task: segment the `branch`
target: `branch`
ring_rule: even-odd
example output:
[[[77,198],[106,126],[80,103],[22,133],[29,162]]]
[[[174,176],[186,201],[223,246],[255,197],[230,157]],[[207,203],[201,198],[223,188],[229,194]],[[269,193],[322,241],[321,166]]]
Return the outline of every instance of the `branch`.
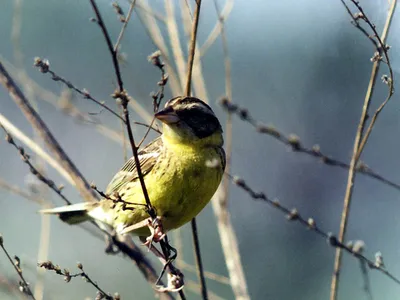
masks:
[[[189,53],[187,71],[187,78],[185,92],[186,97],[191,95],[191,91],[192,73],[195,54],[196,46],[197,35],[199,20],[201,5],[201,0],[196,0],[196,6],[194,14],[194,18],[192,26],[191,40],[189,46]],[[195,253],[196,262],[198,273],[198,277],[200,281],[202,299],[206,300],[208,297],[206,284],[203,267],[198,234],[196,220],[194,217],[191,222],[191,226],[192,232],[193,242]]]
[[[118,293],[116,293],[113,298],[109,293],[106,293],[97,283],[93,281],[89,275],[84,271],[83,267],[84,266],[80,263],[77,264],[77,268],[81,271],[72,275],[68,269],[63,269],[58,265],[54,265],[51,261],[47,261],[45,262],[38,263],[38,267],[53,271],[57,274],[63,276],[64,276],[64,281],[68,283],[70,282],[72,278],[78,277],[82,277],[83,278],[94,287],[95,287],[98,292],[96,299],[116,300],[120,300],[121,299]]]
[[[272,126],[263,124],[264,123],[258,121],[253,118],[246,108],[243,108],[233,103],[225,98],[220,99],[220,105],[227,111],[232,114],[239,116],[241,120],[245,121],[254,127],[258,133],[268,135],[291,148],[293,152],[303,153],[316,158],[326,165],[338,167],[349,170],[350,165],[337,159],[331,157],[323,153],[318,145],[314,145],[312,148],[308,148],[302,144],[300,140],[297,136],[292,134],[288,136],[285,135],[277,129]],[[365,163],[358,161],[356,168],[356,172],[363,174],[369,177],[373,178],[398,190],[400,190],[400,185],[380,175],[366,165]]]
[[[152,205],[148,194],[138,154],[138,148],[135,143],[130,123],[128,106],[129,98],[127,91],[124,88],[116,51],[114,50],[109,33],[98,8],[95,0],[90,0],[91,4],[96,16],[96,23],[98,24],[102,31],[112,59],[115,73],[117,80],[118,86],[117,90],[112,94],[113,98],[119,101],[123,109],[123,113],[130,143],[131,145],[139,180],[147,207],[146,210],[153,222],[157,221],[160,222],[155,209]],[[176,253],[172,256],[171,249],[174,253],[174,248],[169,245],[167,234],[164,238],[160,243],[161,248],[166,261],[167,262],[162,271],[157,281],[158,282],[168,266],[173,276],[174,275],[181,274],[180,271],[173,267],[172,263],[176,256]],[[179,290],[179,294],[182,299],[186,299],[183,291]]]
[[[246,181],[236,176],[228,175],[234,184],[246,192],[253,200],[260,200],[268,204],[285,215],[288,221],[296,222],[311,231],[315,233],[322,238],[327,241],[330,246],[337,249],[342,249],[355,257],[361,262],[367,264],[370,269],[374,269],[379,271],[391,279],[396,283],[400,285],[400,279],[387,270],[384,265],[382,256],[380,252],[376,253],[374,261],[369,259],[365,256],[362,253],[365,247],[364,242],[360,241],[349,241],[346,245],[342,242],[334,235],[321,229],[317,224],[314,218],[304,218],[295,207],[291,209],[284,206],[276,199],[270,199],[265,193],[254,191],[246,182]]]
[[[128,13],[126,18],[124,18],[123,24],[121,30],[117,39],[117,41],[114,46],[114,51],[117,52],[119,51],[119,47],[126,29],[132,14],[134,8],[136,3],[136,0],[132,0],[130,5]]]
[[[35,298],[29,286],[29,284],[24,278],[22,270],[20,266],[20,259],[16,256],[14,256],[15,260],[15,262],[14,262],[6,249],[4,245],[4,241],[2,235],[0,235],[0,247],[2,248],[8,259],[13,266],[21,280],[19,283],[19,287],[20,291],[29,296],[34,300],[35,300]]]
[[[351,203],[358,160],[362,152],[374,125],[377,117],[380,112],[389,100],[394,92],[393,87],[393,74],[387,50],[388,50],[385,40],[395,8],[397,0],[392,0],[392,5],[387,17],[385,28],[383,32],[384,36],[381,38],[377,32],[375,27],[366,15],[357,1],[351,0],[360,13],[353,15],[347,5],[342,1],[346,9],[350,14],[356,27],[360,29],[359,20],[363,20],[374,33],[372,37],[368,36],[376,48],[376,52],[371,60],[374,62],[372,69],[369,85],[365,98],[363,108],[354,142],[353,153],[350,164],[346,189],[344,199],[344,204],[341,218],[339,236],[339,241],[342,242],[345,238]],[[373,118],[365,135],[363,136],[365,127],[368,117],[368,112],[379,67],[382,57],[381,55],[382,51],[386,59],[390,74],[390,78],[386,80],[389,90],[387,98],[378,109]],[[339,274],[341,266],[342,256],[341,248],[338,248],[335,255],[334,270],[331,283],[331,291],[330,300],[336,300],[338,291],[339,281]],[[362,30],[363,34],[366,32]]]
[[[0,61],[0,82],[8,91],[10,95],[25,115],[25,116],[35,130],[45,143],[49,149],[60,163],[63,168],[68,172],[83,198],[87,201],[92,201],[96,199],[95,194],[91,191],[90,186],[73,163],[66,154],[41,118],[33,108],[3,66]]]
[[[46,143],[48,147],[64,169],[68,172],[73,182],[85,200],[92,201],[97,199],[96,194],[94,193],[85,179],[80,173],[52,135],[45,124],[29,104],[27,100],[19,88],[4,68],[0,62],[0,81],[6,88],[15,101],[21,108],[32,125]],[[115,242],[118,248],[135,262],[147,280],[153,283],[152,279],[156,278],[154,271],[150,264],[138,249],[134,249],[123,242]],[[163,294],[159,297],[164,297]],[[138,255],[139,252],[142,255]],[[151,276],[148,274],[154,274]],[[164,296],[168,298],[170,296]]]
[[[0,122],[0,127],[5,131],[6,135],[6,141],[17,149],[21,157],[22,161],[28,165],[31,173],[39,180],[45,184],[62,198],[69,206],[71,203],[62,193],[62,191],[64,187],[63,185],[57,186],[55,185],[54,181],[49,179],[35,166],[34,166],[30,160],[30,156],[26,153],[24,148],[16,144],[13,138],[2,124]]]
[[[82,90],[81,90],[64,78],[58,75],[52,70],[50,69],[50,65],[48,60],[44,60],[37,56],[34,60],[34,66],[39,68],[40,72],[45,74],[48,73],[52,75],[52,80],[57,81],[59,81],[63,83],[69,88],[73,90],[81,95],[86,99],[88,99],[105,109],[111,113],[116,117],[124,121],[118,114],[102,102],[99,101],[94,98],[86,89]]]

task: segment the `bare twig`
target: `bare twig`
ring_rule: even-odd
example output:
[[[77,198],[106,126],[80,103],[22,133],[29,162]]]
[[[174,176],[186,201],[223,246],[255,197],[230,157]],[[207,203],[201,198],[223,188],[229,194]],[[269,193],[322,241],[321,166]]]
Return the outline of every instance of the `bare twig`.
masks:
[[[199,20],[201,4],[201,0],[196,0],[196,6],[194,14],[193,24],[192,28],[191,39],[189,46],[189,53],[187,71],[187,78],[186,82],[185,95],[190,97],[191,91],[192,73],[195,55],[197,37],[197,33]]]
[[[355,17],[351,14],[350,10],[343,0],[342,1],[353,20],[353,24],[365,34],[365,30],[360,29],[359,21],[363,20],[374,34],[372,37],[368,36],[376,48],[376,52],[371,60],[374,62],[372,69],[369,85],[365,98],[358,127],[354,142],[352,158],[350,164],[346,189],[344,199],[344,204],[341,218],[339,236],[339,241],[342,242],[345,237],[349,215],[358,160],[367,141],[378,115],[389,100],[394,92],[393,85],[393,74],[388,54],[388,48],[385,43],[385,39],[388,31],[395,8],[397,0],[393,0],[391,8],[389,11],[384,31],[385,36],[381,38],[377,32],[375,26],[371,22],[357,1],[353,0],[351,2],[355,5],[359,12]],[[382,59],[382,51],[386,59],[390,74],[390,78],[386,80],[389,88],[388,96],[378,109],[373,118],[364,136],[364,131],[368,117],[368,112],[377,75],[380,63]],[[337,247],[335,256],[334,269],[331,284],[331,291],[330,300],[336,300],[338,291],[339,281],[339,274],[341,266],[342,252],[340,248]]]
[[[18,146],[11,135],[1,123],[0,124],[0,125],[6,134],[5,138],[8,143],[13,146],[17,149],[24,163],[26,163],[29,167],[31,173],[39,180],[45,184],[52,190],[56,193],[69,205],[72,203],[62,194],[62,192],[63,186],[56,186],[54,182],[46,177],[36,166],[31,163],[30,157],[26,152],[24,148],[20,146]]]
[[[85,199],[92,201],[98,198],[96,196],[85,179],[76,168],[51,134],[44,122],[40,118],[38,114],[34,111],[21,91],[6,71],[0,62],[0,81],[8,90],[10,94],[26,115],[28,119],[39,134],[46,143],[48,147],[61,164],[63,169],[64,169],[69,173],[69,177],[83,197]],[[134,261],[149,282],[153,283],[157,277],[149,261],[141,253],[139,249],[134,249],[121,241],[119,241],[114,243],[121,251]],[[167,294],[161,294],[160,297],[165,298],[162,295],[169,295]],[[164,296],[167,298],[170,296]]]
[[[222,30],[220,19],[224,22],[227,20],[233,8],[234,1],[232,0],[227,0],[224,7],[219,15],[219,19],[216,23],[213,29],[211,30],[209,35],[203,45],[200,47],[199,52],[200,57],[203,57],[214,43],[218,37],[221,33],[221,28]]]
[[[161,103],[164,97],[165,87],[168,81],[168,76],[165,72],[165,65],[161,59],[161,53],[160,51],[156,51],[148,57],[148,60],[161,71],[161,78],[159,82],[157,84],[159,88],[157,92],[152,93],[153,103],[153,111],[154,113],[158,112]],[[147,137],[150,131],[153,127],[154,121],[155,123],[155,117],[153,116],[152,120],[145,133],[143,137],[139,143],[137,147],[140,148],[140,147]]]
[[[17,195],[30,201],[32,201],[38,204],[43,205],[47,202],[43,199],[39,197],[21,189],[21,188],[10,183],[1,178],[0,179],[0,188],[13,194]]]
[[[94,102],[95,103],[108,111],[118,118],[122,119],[122,121],[124,121],[118,113],[114,111],[102,102],[101,102],[97,100],[86,90],[81,90],[69,81],[62,77],[58,75],[52,70],[50,69],[50,65],[49,61],[41,59],[40,57],[36,57],[34,61],[34,66],[39,68],[40,72],[45,74],[47,73],[51,74],[52,78],[52,80],[57,81],[59,81],[63,83],[69,88],[73,90],[81,95],[86,99],[88,99]]]
[[[95,199],[94,193],[92,192],[88,183],[83,177],[79,171],[66,154],[40,117],[32,107],[19,88],[15,83],[3,66],[0,61],[0,81],[4,86],[25,115],[28,120],[47,146],[53,153],[55,157],[72,178],[79,191],[81,192],[83,198],[89,201],[93,201]]]
[[[46,261],[44,262],[38,263],[38,267],[53,271],[57,274],[63,276],[64,276],[64,280],[68,283],[70,282],[72,278],[78,277],[82,277],[83,278],[94,287],[96,288],[100,295],[99,294],[99,299],[114,300],[120,299],[120,296],[116,293],[114,297],[104,291],[96,282],[92,280],[90,276],[84,271],[83,267],[84,266],[80,263],[77,264],[77,268],[81,271],[72,275],[69,270],[65,269],[62,269],[59,265],[55,265],[50,261]]]
[[[229,278],[225,276],[214,273],[209,271],[205,271],[204,274],[207,279],[212,280],[219,283],[227,285],[230,285],[231,283]],[[197,270],[196,266],[190,264],[181,259],[178,259],[177,262],[179,262],[179,267],[184,270],[187,270],[191,272],[197,272]],[[174,237],[174,241],[176,245],[176,243],[175,241],[176,237]]]
[[[96,23],[98,24],[102,31],[111,56],[118,85],[118,89],[112,94],[113,98],[119,100],[123,109],[123,113],[130,143],[131,145],[139,180],[147,207],[146,208],[147,212],[153,221],[157,219],[156,212],[150,201],[150,200],[145,183],[138,154],[138,148],[135,143],[130,123],[128,106],[129,98],[128,94],[124,88],[116,51],[114,50],[109,33],[98,8],[95,0],[89,0],[96,16]],[[167,267],[168,269],[175,271],[174,275],[181,274],[178,270],[173,267],[172,263],[176,256],[176,254],[171,257],[171,251],[173,248],[169,245],[167,236],[165,235],[164,239],[160,243],[163,254],[167,262],[158,278],[160,279]],[[179,290],[180,299],[185,299],[185,295],[183,291]]]
[[[174,66],[170,58],[168,49],[156,19],[153,14],[141,14],[136,10],[138,16],[140,21],[143,25],[147,34],[151,39],[156,48],[160,50],[163,60],[166,65],[166,70],[169,75],[169,79],[170,83],[169,86],[171,90],[173,95],[182,95],[182,88],[179,81],[179,78],[175,71]],[[141,5],[146,8],[147,11],[152,11],[152,9],[148,4],[146,0],[142,0]]]
[[[117,52],[119,51],[119,46],[121,42],[126,29],[132,14],[134,8],[136,3],[136,0],[132,0],[130,5],[128,13],[125,19],[124,20],[121,30],[117,39],[117,41],[114,46],[114,51]]]
[[[15,260],[14,262],[13,260],[6,249],[4,245],[4,241],[2,235],[0,235],[0,247],[2,248],[8,259],[13,266],[21,280],[19,284],[20,291],[31,297],[31,298],[35,300],[35,298],[29,286],[29,284],[24,278],[22,270],[20,266],[20,260],[17,256],[13,257],[16,259]]]
[[[375,256],[375,261],[371,260],[362,254],[364,247],[364,243],[361,241],[349,242],[346,244],[338,240],[336,236],[331,233],[324,231],[318,226],[314,218],[304,218],[295,207],[291,209],[284,206],[276,199],[271,199],[264,193],[255,191],[247,184],[245,180],[235,176],[228,175],[234,184],[246,192],[253,200],[260,200],[286,215],[286,220],[295,222],[310,230],[326,240],[331,247],[342,249],[361,261],[362,262],[367,264],[370,269],[374,269],[379,271],[400,285],[400,279],[388,271],[383,264],[381,254]]]
[[[244,269],[242,263],[236,236],[230,218],[228,207],[229,191],[230,183],[228,179],[224,177],[223,183],[215,197],[213,204],[215,214],[217,218],[217,223],[220,234],[220,238],[230,279],[231,287],[236,299],[242,299],[240,300],[250,299]],[[229,102],[232,98],[231,73],[231,65],[229,55],[228,45],[225,27],[225,19],[218,7],[218,1],[214,0],[214,4],[217,15],[221,38],[224,57],[225,75],[225,94]],[[230,173],[232,149],[232,115],[228,113],[225,129],[225,139],[226,165],[225,172]],[[227,1],[226,6],[233,5],[233,1]]]
[[[221,98],[220,103],[229,113],[237,114],[242,120],[247,122],[253,126],[259,133],[268,135],[274,138],[280,142],[288,146],[292,151],[306,154],[319,159],[323,163],[330,166],[334,166],[349,170],[350,165],[337,159],[331,157],[323,153],[318,145],[315,145],[311,148],[305,147],[297,136],[292,134],[288,136],[285,135],[273,126],[263,124],[254,119],[246,108],[243,108],[229,101],[225,98]],[[359,160],[356,167],[356,172],[363,174],[369,177],[373,178],[398,190],[400,190],[400,185],[380,175],[365,164]]]
[[[367,299],[372,300],[373,300],[373,298],[370,281],[369,277],[368,270],[366,263],[362,261],[360,261],[360,267],[363,279],[364,287],[363,285],[363,290],[365,291]]]
[[[191,39],[189,45],[189,53],[187,67],[187,76],[185,92],[186,97],[191,95],[192,73],[195,55],[196,48],[197,34],[200,14],[201,4],[201,0],[196,0],[196,5],[193,22],[192,28]],[[202,299],[208,299],[207,289],[206,284],[203,267],[200,249],[200,245],[198,235],[196,220],[194,217],[191,222],[192,234],[198,273],[201,289]]]
[[[61,165],[46,152],[35,142],[16,127],[4,116],[0,112],[0,122],[8,131],[12,133],[12,135],[23,143],[34,152],[44,160],[52,167],[63,177],[70,183],[74,186],[74,182],[70,175],[65,170]]]
[[[171,47],[178,73],[180,81],[181,88],[183,91],[185,84],[186,70],[186,66],[183,51],[181,44],[181,40],[179,36],[178,26],[175,17],[175,11],[174,7],[175,7],[174,1],[165,1],[165,8],[167,19],[167,24],[166,22],[169,38],[169,42]]]

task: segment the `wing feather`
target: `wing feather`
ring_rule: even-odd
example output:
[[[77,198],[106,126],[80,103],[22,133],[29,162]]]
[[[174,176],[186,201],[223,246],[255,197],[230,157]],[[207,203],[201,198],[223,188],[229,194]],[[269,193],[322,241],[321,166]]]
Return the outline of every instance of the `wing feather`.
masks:
[[[131,157],[124,165],[116,174],[110,182],[106,190],[106,194],[111,194],[120,190],[124,185],[137,179],[138,175],[134,157]],[[160,155],[163,146],[162,139],[159,137],[149,144],[138,153],[138,157],[140,162],[141,169],[144,176],[150,172],[154,166],[157,160]]]

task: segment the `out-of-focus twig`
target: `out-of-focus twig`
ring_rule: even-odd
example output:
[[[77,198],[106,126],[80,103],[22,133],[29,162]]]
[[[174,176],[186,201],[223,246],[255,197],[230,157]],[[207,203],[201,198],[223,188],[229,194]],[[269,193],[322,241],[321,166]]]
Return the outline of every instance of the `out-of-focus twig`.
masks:
[[[175,17],[175,11],[174,7],[175,5],[173,1],[165,1],[165,8],[167,19],[167,24],[166,22],[168,32],[169,40],[172,50],[174,56],[174,60],[177,67],[178,74],[180,81],[181,89],[183,90],[185,86],[186,70],[186,66],[183,51],[181,44],[181,40],[179,36],[178,26]]]
[[[71,177],[59,163],[43,150],[40,146],[27,136],[20,130],[16,127],[4,116],[0,112],[0,122],[14,137],[18,139],[23,143],[44,160],[52,167],[71,184],[74,185],[74,182]]]
[[[41,118],[32,107],[19,88],[15,83],[3,66],[0,61],[0,81],[20,108],[32,126],[45,143],[49,149],[67,172],[69,173],[78,189],[81,193],[84,199],[91,201],[95,199],[94,193],[92,192],[88,183],[83,177],[79,171],[66,154],[55,138],[53,136]]]
[[[173,63],[171,61],[169,53],[168,48],[159,27],[156,19],[153,14],[145,13],[147,14],[141,14],[139,11],[135,10],[148,35],[151,39],[157,49],[161,50],[162,59],[166,66],[166,71],[169,76],[169,86],[171,89],[173,95],[182,95],[183,88],[181,87],[178,75],[176,74]],[[152,8],[148,4],[146,0],[143,0],[139,3],[148,11],[152,11]]]
[[[358,161],[367,142],[378,115],[392,96],[394,91],[393,85],[394,81],[393,74],[388,53],[389,48],[386,44],[386,38],[391,22],[392,17],[396,6],[397,0],[392,0],[392,4],[388,13],[386,24],[381,37],[372,23],[363,10],[358,1],[352,0],[351,1],[357,9],[358,13],[353,15],[344,0],[341,0],[353,20],[353,24],[365,34],[366,30],[359,24],[362,20],[373,33],[373,35],[367,34],[368,38],[372,41],[376,49],[375,53],[371,60],[373,64],[368,88],[366,94],[359,123],[354,141],[353,152],[349,168],[346,190],[343,202],[344,202],[341,218],[339,234],[339,241],[342,242],[345,238],[349,216],[352,197]],[[372,96],[380,63],[383,59],[383,55],[386,60],[390,75],[389,77],[385,76],[383,81],[387,84],[389,89],[387,97],[375,113],[366,132],[364,132],[368,117],[368,112],[371,102]],[[336,300],[337,298],[342,257],[342,251],[337,247],[335,256],[334,269],[331,284],[331,289],[330,300]]]
[[[375,255],[375,260],[373,261],[364,256],[362,253],[365,247],[362,241],[349,242],[345,244],[339,241],[337,237],[331,233],[323,230],[318,226],[314,218],[304,218],[295,207],[291,209],[286,207],[276,199],[271,199],[264,193],[255,191],[240,177],[228,175],[234,184],[243,190],[253,199],[262,201],[268,204],[285,215],[287,220],[290,221],[295,222],[315,233],[327,241],[329,245],[335,248],[340,248],[352,255],[367,265],[371,269],[376,269],[395,282],[400,285],[400,279],[387,270],[383,263],[383,259],[381,254]]]
[[[222,29],[220,19],[224,22],[227,20],[233,8],[234,2],[234,0],[227,0],[224,7],[219,15],[219,19],[216,23],[203,45],[200,47],[199,52],[199,56],[202,57],[206,54],[208,50],[214,43],[220,34]]]
[[[52,190],[56,193],[69,205],[72,203],[65,197],[65,196],[62,192],[63,186],[56,186],[54,182],[46,177],[31,161],[30,156],[28,155],[23,147],[17,145],[15,141],[11,135],[2,124],[0,121],[0,125],[6,134],[6,141],[17,149],[20,155],[22,160],[28,165],[31,173],[38,179],[45,184]]]
[[[242,263],[236,236],[230,218],[228,207],[229,191],[230,183],[228,179],[224,177],[222,185],[219,189],[212,202],[217,220],[217,224],[220,235],[221,243],[223,250],[231,284],[231,287],[236,299],[250,299],[244,269]],[[225,94],[228,101],[232,101],[231,68],[228,45],[225,26],[225,22],[226,18],[220,12],[218,5],[218,1],[214,0],[214,4],[218,19],[224,57],[225,77]],[[225,129],[225,139],[226,165],[225,172],[230,173],[232,149],[232,115],[228,113]],[[233,1],[227,1],[227,5],[233,5]]]
[[[255,120],[246,108],[243,108],[229,101],[225,98],[221,98],[220,105],[230,113],[237,114],[242,120],[247,122],[253,126],[259,133],[268,135],[272,137],[291,148],[292,151],[306,154],[319,159],[323,163],[327,165],[338,167],[349,170],[350,165],[337,159],[331,157],[323,153],[318,145],[314,145],[312,148],[308,148],[301,144],[301,140],[297,136],[292,134],[288,136],[286,136],[276,128],[272,126],[264,124]],[[373,178],[398,190],[400,190],[400,185],[380,175],[370,168],[363,162],[359,161],[356,167],[356,172],[363,174],[369,177]]]
[[[82,277],[98,291],[98,299],[115,300],[119,300],[120,298],[119,294],[117,293],[113,296],[106,292],[84,271],[83,267],[84,266],[80,263],[77,264],[77,268],[80,269],[80,272],[72,274],[70,272],[68,269],[62,269],[59,265],[55,265],[50,261],[46,261],[44,262],[38,263],[38,267],[53,271],[57,274],[63,276],[64,276],[64,280],[68,283],[70,282],[72,278],[78,277]]]
[[[73,84],[71,82],[60,76],[51,69],[50,70],[50,65],[49,61],[39,58],[41,57],[36,57],[34,61],[34,66],[39,68],[40,72],[45,74],[47,73],[51,74],[52,78],[52,80],[57,81],[59,81],[63,83],[69,88],[73,90],[81,95],[86,99],[88,99],[92,101],[103,108],[111,113],[116,117],[121,119],[121,117],[118,113],[114,111],[102,102],[97,100],[86,90],[82,90],[78,88]]]
[[[8,259],[13,266],[21,280],[19,284],[20,291],[29,296],[34,300],[36,300],[34,295],[31,290],[29,286],[29,284],[24,277],[23,274],[20,264],[20,260],[17,256],[13,257],[16,259],[15,260],[14,262],[13,260],[6,249],[4,245],[4,240],[2,235],[0,233],[0,247],[2,248]]]
[[[138,150],[133,135],[129,116],[128,103],[130,99],[128,94],[123,85],[122,77],[116,51],[114,50],[112,42],[106,26],[104,22],[95,0],[90,0],[91,5],[96,17],[95,21],[101,29],[111,56],[118,85],[118,87],[112,96],[121,103],[123,109],[123,113],[128,136],[132,150],[138,176],[138,177],[146,204],[146,210],[151,219],[155,221],[157,218],[156,212],[151,203],[145,183],[144,178],[139,159]],[[175,282],[183,283],[183,274],[171,264],[177,255],[171,253],[174,252],[174,248],[170,246],[167,235],[166,235],[160,242],[160,244],[166,263],[159,277],[159,280],[167,268],[171,271],[170,275],[174,278]],[[178,292],[181,299],[186,299],[185,295],[181,287]],[[168,291],[168,287],[166,290],[163,286],[160,290]]]
[[[114,46],[114,51],[117,52],[119,51],[119,47],[126,29],[132,14],[134,8],[136,3],[136,0],[132,0],[130,5],[128,13],[125,19],[124,20],[123,24],[116,42]]]
[[[194,61],[196,53],[196,49],[197,35],[200,15],[201,7],[201,0],[196,0],[196,4],[193,21],[192,28],[191,39],[189,43],[189,52],[187,66],[187,73],[185,91],[185,95],[189,97],[191,94],[192,74]],[[193,218],[191,222],[192,235],[193,239],[194,250],[199,280],[200,282],[202,299],[207,300],[208,296],[203,266],[201,254],[200,249],[200,245],[196,221],[196,218]]]

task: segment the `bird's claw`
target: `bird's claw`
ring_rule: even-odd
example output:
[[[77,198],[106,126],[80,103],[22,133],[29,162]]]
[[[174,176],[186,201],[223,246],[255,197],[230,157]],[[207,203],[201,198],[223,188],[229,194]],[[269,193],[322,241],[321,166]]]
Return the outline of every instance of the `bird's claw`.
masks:
[[[168,273],[168,286],[156,285],[155,289],[159,292],[178,292],[183,289],[184,285],[183,274],[180,272],[179,272],[175,274]]]
[[[157,217],[153,220],[148,219],[148,223],[147,225],[151,233],[151,235],[146,238],[146,242],[142,245],[148,246],[150,249],[151,247],[153,242],[157,243],[161,241],[165,236],[165,235],[161,221],[161,217]]]

